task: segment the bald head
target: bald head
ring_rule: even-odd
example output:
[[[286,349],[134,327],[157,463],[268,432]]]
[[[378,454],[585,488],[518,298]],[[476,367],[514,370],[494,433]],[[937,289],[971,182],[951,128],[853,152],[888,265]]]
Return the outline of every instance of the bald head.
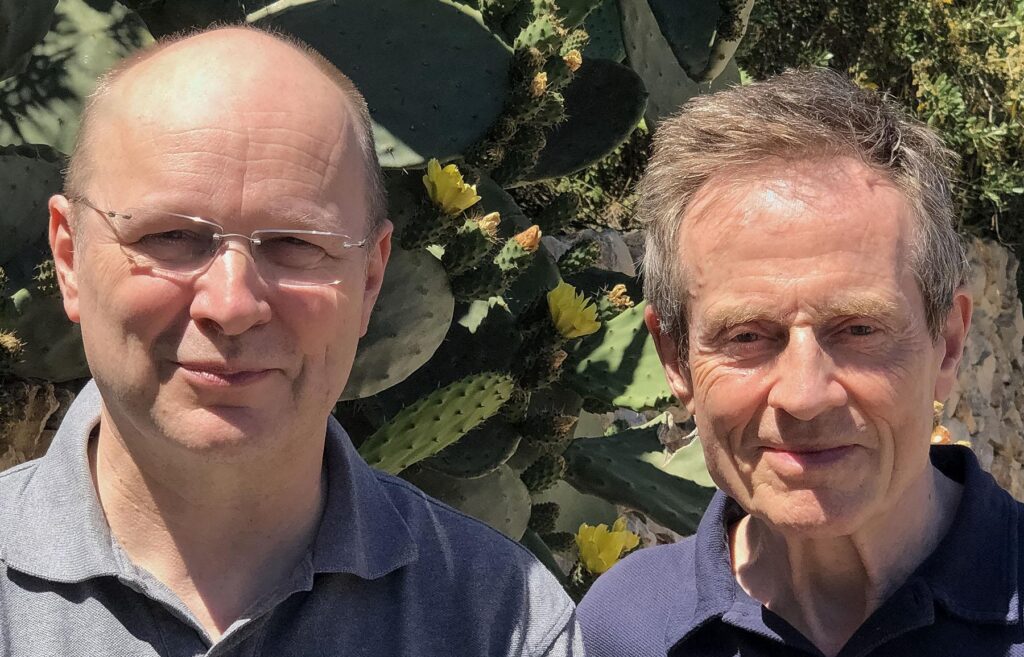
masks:
[[[385,220],[386,204],[366,103],[349,79],[315,51],[289,36],[269,33],[249,26],[216,28],[165,40],[123,61],[102,78],[84,110],[76,146],[70,158],[66,186],[67,196],[83,196],[103,171],[103,179],[118,178],[132,172],[119,169],[109,152],[147,141],[153,133],[162,135],[169,150],[176,147],[174,135],[179,133],[191,139],[217,139],[218,125],[226,129],[248,125],[244,117],[257,117],[249,129],[270,132],[302,123],[336,145],[333,153],[310,154],[308,167],[345,167],[331,158],[356,158],[365,184],[368,235],[375,233]],[[239,154],[224,153],[229,160]]]

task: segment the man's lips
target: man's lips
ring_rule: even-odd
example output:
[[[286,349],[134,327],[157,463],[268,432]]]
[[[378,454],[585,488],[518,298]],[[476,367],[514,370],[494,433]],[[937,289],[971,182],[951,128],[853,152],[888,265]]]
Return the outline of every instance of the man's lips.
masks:
[[[262,379],[271,373],[273,369],[250,365],[243,366],[217,363],[202,363],[180,362],[177,364],[190,382],[194,384],[206,386],[235,386],[253,383]]]
[[[786,469],[808,470],[814,468],[833,465],[850,455],[857,449],[857,445],[843,445],[831,447],[792,447],[791,446],[762,446],[763,455]]]

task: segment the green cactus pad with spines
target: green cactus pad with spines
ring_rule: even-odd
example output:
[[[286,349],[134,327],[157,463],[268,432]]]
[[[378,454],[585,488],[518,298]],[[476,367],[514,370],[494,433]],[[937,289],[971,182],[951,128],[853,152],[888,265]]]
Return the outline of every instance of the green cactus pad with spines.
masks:
[[[581,340],[571,354],[563,369],[562,382],[575,390],[585,398],[591,398],[610,406],[630,408],[639,411],[664,407],[672,398],[652,339],[643,321],[645,303],[641,303],[604,324],[598,332]]]
[[[733,55],[745,30],[754,0],[711,0],[680,2],[676,0],[645,0],[677,60],[690,79],[699,82],[709,82],[715,78]],[[729,12],[724,15],[723,9]]]
[[[370,465],[393,474],[436,454],[459,439],[496,413],[512,394],[514,383],[511,377],[504,374],[488,372],[467,377],[429,394],[400,411],[361,445],[359,452]]]
[[[57,0],[0,0],[0,80],[21,72],[30,58],[29,51],[42,39],[49,29]]]
[[[519,444],[521,437],[517,430],[497,417],[489,420],[434,456],[421,462],[422,466],[451,476],[465,478],[478,478],[494,472],[514,454]]]
[[[565,34],[565,30],[554,15],[548,14],[541,14],[524,27],[514,41],[514,47],[518,49],[535,48],[546,54],[557,53]]]
[[[495,258],[495,263],[504,273],[515,272],[527,266],[537,251],[528,251],[524,248],[514,239],[508,239]]]
[[[641,77],[649,94],[645,116],[648,127],[653,128],[662,117],[672,114],[688,99],[701,93],[709,93],[738,82],[738,69],[731,61],[711,84],[696,82],[689,77],[676,58],[671,46],[663,34],[647,0],[620,0],[621,19],[626,56],[629,64]]]
[[[35,255],[30,255],[22,265],[12,267],[13,261],[26,254],[24,250],[47,236],[48,220],[47,203],[49,196],[61,189],[63,160],[60,154],[50,147],[34,145],[0,147],[0,191],[4,204],[4,212],[0,214],[0,265],[6,268],[13,281],[21,279],[22,285],[26,284],[38,262]]]
[[[465,302],[488,299],[489,297],[502,295],[506,287],[506,280],[503,272],[494,262],[486,261],[475,268],[453,278],[451,282],[453,294],[458,301]]]
[[[641,511],[659,523],[683,535],[692,534],[715,490],[667,471],[665,466],[666,456],[657,436],[657,427],[635,429],[605,437],[577,439],[564,453],[567,464],[565,478],[577,491],[598,496],[608,501]]]
[[[245,18],[246,10],[262,4],[270,4],[267,0],[252,2],[248,0],[124,0],[124,4],[138,12],[154,36],[158,38],[187,30],[206,28],[214,24],[237,24]]]
[[[569,552],[576,548],[575,535],[570,532],[552,532],[541,535],[541,539],[546,543],[553,552]]]
[[[477,266],[495,248],[495,244],[489,236],[481,230],[478,223],[474,220],[467,220],[457,232],[453,239],[446,243],[442,263],[449,276],[457,276]]]
[[[529,528],[534,531],[540,534],[545,534],[555,531],[556,524],[560,510],[558,504],[554,502],[533,503],[529,523]]]
[[[545,147],[541,150],[536,163],[523,180],[534,181],[565,176],[591,165],[610,153],[631,134],[642,117],[646,106],[647,93],[640,77],[629,67],[607,60],[589,59],[584,61],[573,80],[564,90],[566,120],[553,128],[547,135]],[[608,102],[608,98],[615,98],[617,102]]]
[[[396,247],[392,250],[380,293],[371,316],[366,335],[361,338],[351,373],[341,399],[348,400],[373,395],[402,381],[430,359],[444,339],[452,320],[455,304],[444,269],[435,257],[423,250],[407,251]]]
[[[88,376],[80,329],[66,317],[61,299],[54,293],[53,284],[39,273],[52,267],[48,242],[47,201],[50,195],[62,187],[61,173],[62,159],[56,151],[44,146],[22,145],[0,149],[0,183],[6,203],[6,210],[0,217],[0,265],[6,279],[4,299],[0,300],[0,331],[11,333],[23,343],[17,361],[9,368],[16,376],[61,381]]]
[[[48,144],[63,153],[71,153],[77,133],[80,115],[86,98],[94,89],[97,77],[128,54],[153,42],[152,36],[138,15],[116,2],[98,3],[81,0],[61,0],[56,9],[52,28],[33,49],[24,72],[0,83],[0,144]],[[106,5],[106,11],[94,8]]]
[[[421,468],[405,475],[408,480],[430,495],[478,519],[515,540],[519,540],[527,528],[531,508],[529,493],[519,477],[508,466],[502,465],[495,471],[483,477],[472,479],[457,478]]]
[[[566,462],[562,455],[544,453],[519,475],[529,491],[533,494],[540,493],[550,488],[563,477],[567,467]]]
[[[446,0],[373,0],[336,0],[306,3],[286,0],[250,16],[260,25],[270,25],[296,35],[315,48],[350,77],[366,99],[371,112],[378,155],[382,166],[395,168],[423,166],[430,158],[453,159],[481,139],[503,110],[508,90],[507,79],[512,56],[508,46],[484,26],[479,12]]]
[[[602,0],[599,6],[587,16],[583,27],[589,36],[589,40],[582,53],[585,60],[589,58],[605,59],[621,63],[625,58],[625,52],[618,0]]]
[[[555,11],[563,27],[567,29],[572,29],[582,24],[591,12],[595,10],[602,0],[557,0]]]

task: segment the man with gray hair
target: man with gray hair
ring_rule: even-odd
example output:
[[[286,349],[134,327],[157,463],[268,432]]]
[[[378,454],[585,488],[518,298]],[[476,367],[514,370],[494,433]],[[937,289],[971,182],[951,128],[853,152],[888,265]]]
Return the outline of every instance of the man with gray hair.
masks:
[[[66,313],[81,329],[93,379],[77,397],[45,457],[0,474],[0,655],[6,657],[258,655],[557,656],[581,654],[573,606],[554,577],[520,545],[396,478],[368,468],[330,413],[346,382],[382,281],[391,237],[365,102],[342,73],[301,44],[251,28],[218,29],[165,42],[122,64],[102,82],[88,109],[69,171],[66,193],[51,197],[49,234]]]
[[[694,415],[709,471],[719,488],[695,535],[676,544],[638,551],[601,577],[578,608],[590,657],[676,655],[713,656],[1024,655],[1019,545],[1024,527],[1022,508],[983,471],[968,447],[931,445],[934,413],[954,385],[971,316],[964,251],[955,230],[948,173],[954,157],[928,128],[907,117],[892,101],[827,70],[794,73],[695,99],[658,128],[653,159],[640,187],[642,215],[649,229],[644,265],[649,323],[672,391]]]

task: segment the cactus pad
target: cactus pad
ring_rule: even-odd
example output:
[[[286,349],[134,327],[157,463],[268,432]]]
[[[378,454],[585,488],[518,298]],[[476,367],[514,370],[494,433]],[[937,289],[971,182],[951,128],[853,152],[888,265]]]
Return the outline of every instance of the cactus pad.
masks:
[[[521,439],[520,435],[513,427],[497,418],[493,418],[469,433],[457,442],[421,463],[425,467],[454,477],[467,478],[477,478],[489,474],[505,463],[515,452]]]
[[[0,0],[0,80],[19,73],[28,62],[30,50],[49,30],[57,0]]]
[[[367,397],[402,381],[431,358],[446,335],[454,313],[454,302],[444,270],[436,258],[424,250],[410,251],[394,248],[386,270],[381,292],[372,314],[366,336],[361,339],[352,371],[342,396],[343,400]]]
[[[640,411],[662,407],[669,402],[671,396],[656,349],[643,320],[645,303],[641,303],[604,324],[601,330],[581,341],[570,357],[564,368],[562,382],[573,388],[583,397],[597,400],[613,406],[621,406]]]
[[[481,423],[495,414],[512,393],[513,382],[510,376],[495,373],[483,373],[468,377],[428,394],[399,412],[365,441],[358,450],[370,465],[391,473],[397,473],[452,444]]]
[[[409,481],[434,497],[480,520],[515,540],[519,540],[527,528],[531,508],[529,494],[519,477],[507,466],[501,465],[496,471],[478,479],[462,479],[419,468],[405,476]]]
[[[33,49],[24,74],[0,82],[0,144],[47,144],[64,153],[70,153],[77,133],[80,114],[86,98],[94,89],[97,77],[126,55],[153,42],[152,35],[136,14],[118,3],[91,3],[86,0],[62,0],[57,7],[52,28]],[[106,4],[107,11],[94,8]]]
[[[665,468],[666,456],[657,435],[657,427],[630,430],[607,437],[578,439],[565,452],[567,467],[565,478],[573,487],[582,492],[599,496],[611,502],[636,509],[648,515],[657,522],[683,535],[692,534],[715,490],[674,474],[668,470],[683,467],[677,462],[673,468]]]
[[[564,90],[566,121],[555,126],[547,136],[546,144],[532,170],[527,173],[525,179],[531,181],[564,176],[589,166],[610,153],[630,135],[644,114],[647,94],[640,76],[628,67],[608,60],[590,59],[584,61],[572,82]],[[613,97],[617,100],[613,103],[607,101]]]
[[[302,38],[348,75],[365,96],[374,122],[377,151],[382,166],[395,168],[423,166],[431,157],[444,161],[459,155],[480,139],[502,111],[508,90],[507,79],[512,54],[503,42],[483,26],[479,13],[462,5],[442,0],[373,0],[338,0],[307,3],[285,0],[249,16],[261,25],[271,25]]]

